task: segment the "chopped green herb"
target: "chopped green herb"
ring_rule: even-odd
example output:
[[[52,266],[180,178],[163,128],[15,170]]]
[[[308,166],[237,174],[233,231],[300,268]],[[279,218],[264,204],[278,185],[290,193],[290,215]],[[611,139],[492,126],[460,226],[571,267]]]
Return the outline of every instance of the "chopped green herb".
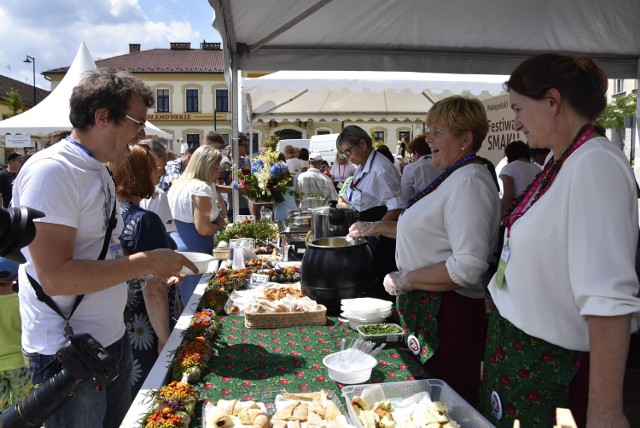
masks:
[[[402,328],[396,325],[390,324],[375,324],[371,325],[365,325],[359,327],[360,332],[366,335],[372,335],[395,334],[401,333],[403,332]]]

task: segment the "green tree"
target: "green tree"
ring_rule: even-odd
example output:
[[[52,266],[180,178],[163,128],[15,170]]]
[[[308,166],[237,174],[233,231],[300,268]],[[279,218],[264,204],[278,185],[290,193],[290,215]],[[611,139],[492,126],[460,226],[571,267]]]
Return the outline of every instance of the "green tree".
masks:
[[[10,112],[9,117],[15,116],[21,112],[23,108],[23,101],[21,96],[18,91],[13,88],[12,87],[7,96],[7,100],[9,104]]]
[[[624,129],[624,118],[630,116],[635,116],[636,112],[636,103],[637,97],[635,93],[617,97],[613,99],[611,103],[609,103],[597,121],[602,126],[607,129],[613,129],[620,130]]]

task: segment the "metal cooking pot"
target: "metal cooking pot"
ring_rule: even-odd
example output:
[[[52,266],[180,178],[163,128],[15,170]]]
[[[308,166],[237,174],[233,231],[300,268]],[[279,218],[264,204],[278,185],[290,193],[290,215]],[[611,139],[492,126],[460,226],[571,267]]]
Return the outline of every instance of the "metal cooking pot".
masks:
[[[359,213],[350,207],[337,207],[337,201],[330,201],[330,205],[318,208],[310,209],[311,215],[311,227],[313,239],[318,239],[328,237],[343,237],[347,235],[350,226],[358,220]]]
[[[312,213],[305,211],[292,211],[288,213],[289,221],[289,225],[298,228],[304,228],[311,229],[311,223]]]
[[[310,241],[302,259],[301,274],[301,288],[304,294],[326,306],[329,314],[335,315],[340,313],[341,299],[361,297],[362,293],[370,289],[375,279],[373,272],[373,257],[365,239],[361,238],[349,241],[343,236],[317,239]]]

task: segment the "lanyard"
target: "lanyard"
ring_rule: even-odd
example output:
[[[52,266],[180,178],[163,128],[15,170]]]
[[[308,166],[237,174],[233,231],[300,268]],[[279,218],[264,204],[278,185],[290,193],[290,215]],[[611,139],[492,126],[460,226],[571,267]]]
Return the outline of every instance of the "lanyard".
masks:
[[[65,139],[74,145],[78,147],[82,150],[88,155],[93,158],[96,159],[94,155],[91,151],[69,136],[68,135]]]
[[[571,145],[567,148],[558,161],[553,160],[547,163],[543,171],[536,177],[531,185],[524,194],[523,198],[512,212],[505,218],[504,222],[507,233],[507,240],[510,236],[510,232],[513,224],[529,210],[551,186],[564,162],[568,157],[585,143],[595,128],[591,122],[580,129]]]
[[[351,202],[354,191],[357,187],[357,186],[362,180],[366,175],[368,171],[367,172],[363,172],[357,180],[352,180],[350,187],[349,202],[350,200]],[[369,164],[369,170],[371,169],[378,152],[374,150],[373,155]]]
[[[462,159],[449,167],[441,174],[428,185],[424,190],[413,197],[409,201],[404,211],[408,209],[414,204],[435,190],[444,182],[446,178],[450,175],[456,170],[477,158],[477,154],[472,154]]]

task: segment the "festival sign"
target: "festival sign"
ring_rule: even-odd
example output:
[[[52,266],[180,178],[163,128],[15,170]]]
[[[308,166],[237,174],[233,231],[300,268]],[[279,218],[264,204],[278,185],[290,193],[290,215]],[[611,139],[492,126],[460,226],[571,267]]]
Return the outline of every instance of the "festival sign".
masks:
[[[17,135],[5,135],[5,139],[6,147],[17,148],[32,147],[31,140],[31,135],[23,135],[19,134]]]
[[[488,159],[496,166],[504,158],[504,150],[507,144],[516,140],[522,140],[526,142],[522,133],[515,130],[515,117],[513,112],[510,107],[509,98],[508,94],[491,98],[483,101],[487,114],[489,126],[489,130],[487,136],[483,142],[480,150],[479,155]]]

